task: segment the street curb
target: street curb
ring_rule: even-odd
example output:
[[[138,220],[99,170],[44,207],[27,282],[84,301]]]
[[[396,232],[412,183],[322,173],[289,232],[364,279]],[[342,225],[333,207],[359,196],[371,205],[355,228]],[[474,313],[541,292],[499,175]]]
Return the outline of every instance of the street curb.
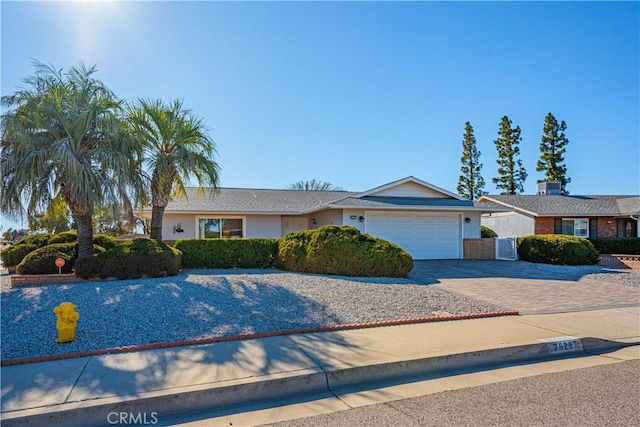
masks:
[[[513,364],[590,355],[597,349],[608,351],[637,344],[604,340],[596,338],[583,338],[565,337],[582,343],[571,350],[559,353],[552,351],[549,342],[537,342],[523,345],[436,356],[412,360],[406,360],[356,367],[319,367],[262,376],[136,394],[69,403],[2,413],[2,427],[43,425],[52,426],[78,426],[105,425],[109,414],[122,413],[148,417],[155,416],[160,426],[164,417],[192,412],[207,411],[291,396],[325,392],[333,393],[342,388],[352,388],[385,381],[412,382],[426,376],[439,374],[443,376],[454,371],[481,369],[502,364]]]
[[[118,347],[117,348],[94,350],[70,353],[0,360],[0,366],[7,366],[84,357],[140,351],[205,344],[220,342],[246,340],[288,335],[361,329],[412,324],[438,322],[508,316],[519,316],[519,311],[502,311],[485,313],[404,319],[398,320],[328,326],[311,328],[302,328],[270,332],[237,335],[158,343]]]

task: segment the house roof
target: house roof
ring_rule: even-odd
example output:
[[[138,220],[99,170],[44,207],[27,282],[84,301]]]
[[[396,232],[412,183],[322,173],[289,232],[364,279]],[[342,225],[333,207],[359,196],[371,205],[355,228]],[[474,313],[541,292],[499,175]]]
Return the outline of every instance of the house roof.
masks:
[[[186,191],[186,197],[176,198],[170,201],[165,211],[170,212],[201,213],[209,212],[232,213],[285,214],[299,214],[339,199],[353,195],[358,193],[339,191],[316,191],[257,189],[221,188],[213,194],[209,191],[199,195],[196,187],[188,187]]]
[[[492,202],[532,216],[610,216],[619,216],[640,215],[640,196],[630,195],[588,195],[584,196],[574,195],[565,196],[561,195],[489,195],[480,197],[479,202]]]
[[[352,209],[404,209],[421,210],[426,209],[449,210],[477,210],[489,212],[502,211],[508,210],[503,207],[495,204],[474,202],[467,200],[460,199],[440,198],[397,197],[387,197],[365,196],[363,197],[348,197],[329,204],[329,208]]]
[[[363,192],[291,190],[232,188],[222,188],[213,194],[209,189],[203,193],[195,187],[186,187],[186,196],[172,199],[164,211],[171,213],[191,213],[264,214],[294,215],[311,213],[326,209],[389,209],[436,210],[458,210],[492,212],[509,210],[494,204],[473,202],[463,199],[459,196],[411,176]]]

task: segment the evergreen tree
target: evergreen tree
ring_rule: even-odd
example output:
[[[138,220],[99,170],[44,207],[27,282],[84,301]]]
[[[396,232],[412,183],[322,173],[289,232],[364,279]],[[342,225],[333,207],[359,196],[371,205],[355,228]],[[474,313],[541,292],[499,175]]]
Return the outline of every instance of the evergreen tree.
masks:
[[[521,131],[519,127],[511,128],[512,123],[507,116],[503,116],[500,123],[499,136],[494,142],[496,146],[498,154],[498,177],[491,179],[496,185],[497,189],[502,190],[501,194],[509,194],[513,195],[522,193],[524,182],[528,174],[522,164],[522,160],[518,158],[520,150],[518,146],[521,140],[520,135]]]
[[[565,136],[566,124],[563,120],[559,125],[555,117],[549,112],[545,119],[540,147],[541,155],[536,167],[536,171],[545,171],[544,179],[537,182],[552,181],[556,181],[561,183],[562,194],[569,194],[566,190],[566,185],[572,180],[566,176],[567,168],[563,163],[564,159],[565,148],[569,141]]]
[[[462,149],[463,153],[461,159],[461,174],[459,177],[459,182],[457,188],[458,194],[469,200],[473,200],[487,193],[483,191],[485,183],[481,175],[482,164],[479,161],[481,152],[477,150],[473,127],[466,121],[463,137]]]

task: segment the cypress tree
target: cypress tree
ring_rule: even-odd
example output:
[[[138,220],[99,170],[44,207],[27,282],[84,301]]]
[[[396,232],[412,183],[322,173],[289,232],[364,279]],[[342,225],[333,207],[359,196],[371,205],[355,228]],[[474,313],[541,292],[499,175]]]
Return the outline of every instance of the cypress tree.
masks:
[[[511,127],[512,123],[507,116],[503,116],[501,120],[497,139],[494,142],[496,146],[498,154],[498,177],[492,178],[492,182],[496,184],[497,189],[501,190],[501,194],[508,194],[513,195],[523,193],[523,185],[528,173],[522,165],[522,160],[518,158],[520,151],[518,146],[521,141],[519,125],[514,128]]]
[[[556,181],[561,183],[562,194],[569,194],[566,190],[566,185],[572,180],[566,176],[567,168],[563,163],[566,150],[566,145],[570,142],[565,135],[566,123],[563,121],[559,124],[555,117],[549,112],[545,119],[540,147],[541,155],[536,166],[536,171],[544,171],[544,179],[537,182],[550,181]]]
[[[481,175],[482,164],[479,161],[481,152],[477,150],[473,128],[468,121],[465,124],[465,130],[463,135],[461,165],[461,174],[459,177],[459,182],[457,188],[458,194],[469,200],[473,200],[487,193],[483,191],[485,183]]]

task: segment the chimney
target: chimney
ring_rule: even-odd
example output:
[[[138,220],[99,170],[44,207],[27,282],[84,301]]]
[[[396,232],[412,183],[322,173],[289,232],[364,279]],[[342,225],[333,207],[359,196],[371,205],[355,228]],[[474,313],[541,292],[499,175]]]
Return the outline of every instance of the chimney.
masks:
[[[560,182],[549,181],[551,182],[538,182],[538,188],[537,195],[562,195],[562,186]]]

